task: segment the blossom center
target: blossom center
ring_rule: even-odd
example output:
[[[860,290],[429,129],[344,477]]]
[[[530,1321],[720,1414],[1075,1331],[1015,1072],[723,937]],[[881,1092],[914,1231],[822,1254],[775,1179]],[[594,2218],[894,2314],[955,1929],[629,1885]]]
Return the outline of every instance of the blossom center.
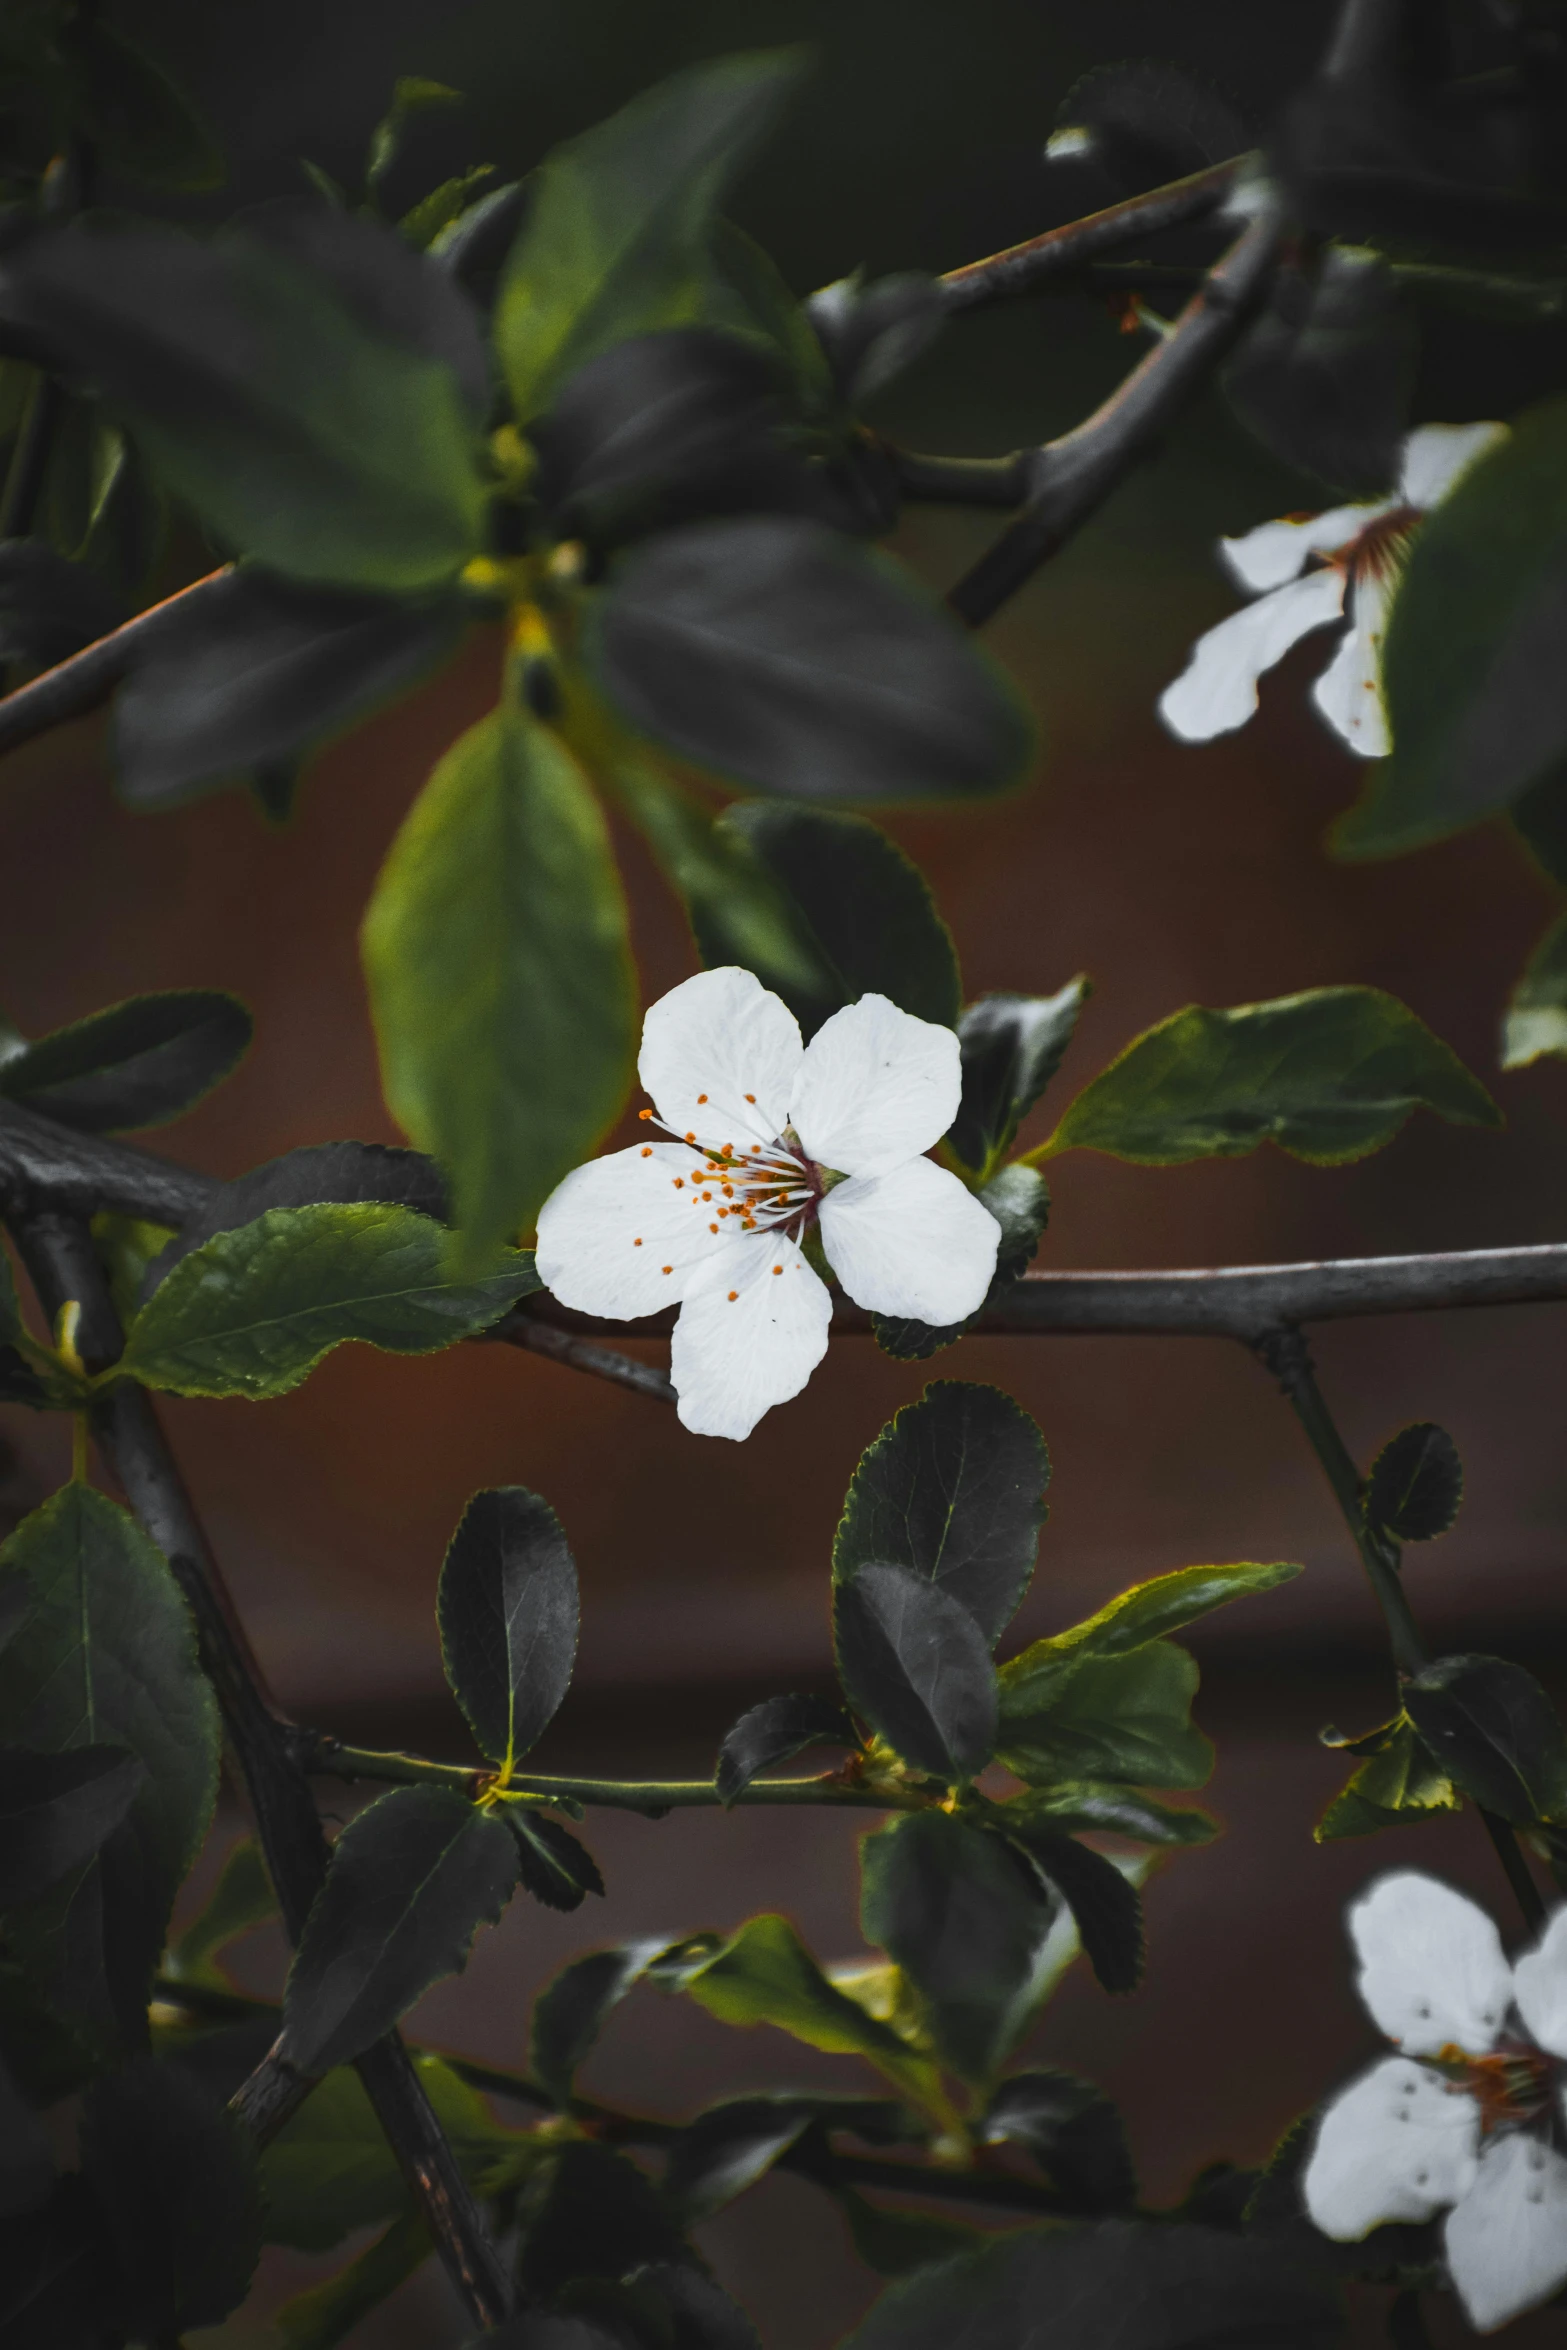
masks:
[[[844,1179],[840,1173],[811,1161],[792,1126],[788,1125],[771,1142],[702,1141],[693,1130],[678,1138],[690,1147],[695,1163],[674,1180],[678,1188],[689,1189],[693,1206],[706,1208],[716,1231],[722,1221],[732,1220],[742,1231],[783,1235],[798,1243],[816,1220],[824,1194]],[[641,1118],[653,1121],[653,1113],[644,1109]]]
[[[1404,502],[1375,517],[1346,544],[1327,552],[1323,559],[1328,566],[1342,571],[1354,582],[1388,577],[1404,559],[1409,539],[1424,517],[1422,509]]]
[[[1488,2136],[1502,2129],[1536,2122],[1550,2110],[1551,2061],[1536,2048],[1518,2045],[1476,2058],[1450,2042],[1438,2052],[1437,2061],[1455,2072],[1455,2084],[1474,2098],[1480,2112],[1482,2134]]]

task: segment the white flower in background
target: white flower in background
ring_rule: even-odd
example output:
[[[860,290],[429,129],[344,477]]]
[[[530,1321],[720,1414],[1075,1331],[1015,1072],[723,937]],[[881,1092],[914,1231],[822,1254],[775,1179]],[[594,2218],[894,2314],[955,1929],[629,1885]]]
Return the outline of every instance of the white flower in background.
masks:
[[[670,1364],[683,1424],[698,1433],[745,1438],[768,1409],[799,1392],[826,1350],[832,1299],[800,1248],[812,1224],[847,1296],[868,1310],[950,1325],[979,1308],[994,1274],[999,1225],[958,1179],[923,1156],[946,1132],[958,1108],[961,1082],[957,1035],[871,994],[828,1018],[807,1048],[789,1009],[748,971],[730,967],[699,973],[653,1004],[645,1017],[638,1073],[672,1142],[648,1142],[581,1165],[554,1192],[539,1214],[537,1264],[542,1281],[564,1305],[606,1318],[637,1318],[679,1300]]]
[[[1382,1878],[1349,1911],[1348,1925],[1360,1962],[1359,1990],[1371,2016],[1403,2052],[1375,2064],[1325,2107],[1302,2181],[1307,2211],[1320,2230],[1338,2240],[1358,2240],[1383,2221],[1425,2222],[1446,2208],[1445,2250],[1452,2281],[1474,2327],[1488,2333],[1553,2295],[1567,2280],[1567,2161],[1552,2143],[1552,2120],[1563,2099],[1557,2059],[1567,2057],[1567,1909],[1557,1911],[1536,1948],[1509,1967],[1493,1922],[1470,1900],[1422,1873],[1400,1872]]]
[[[1505,425],[1481,423],[1460,426],[1432,425],[1416,429],[1405,442],[1398,487],[1393,497],[1263,524],[1240,538],[1219,541],[1223,559],[1238,583],[1257,599],[1199,638],[1186,669],[1159,699],[1158,710],[1168,729],[1183,741],[1204,741],[1241,727],[1257,709],[1257,680],[1313,629],[1347,620],[1337,651],[1312,690],[1317,709],[1354,752],[1366,758],[1386,755],[1392,745],[1381,687],[1381,657],[1388,613],[1411,538],[1428,512],[1443,502],[1474,462],[1506,435]]]

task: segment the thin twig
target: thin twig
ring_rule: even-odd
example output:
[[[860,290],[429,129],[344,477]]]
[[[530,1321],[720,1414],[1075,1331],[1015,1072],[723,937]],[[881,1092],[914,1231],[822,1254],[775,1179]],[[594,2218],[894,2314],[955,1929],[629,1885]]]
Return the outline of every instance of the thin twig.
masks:
[[[187,585],[0,700],[0,756],[53,728],[102,707],[175,610],[183,612],[193,598],[198,600],[227,575],[227,566]]]
[[[1129,198],[1077,221],[1066,223],[998,253],[946,273],[941,281],[946,309],[953,314],[1031,291],[1048,277],[1076,270],[1119,246],[1202,218],[1220,208],[1238,175],[1255,159],[1247,154],[1208,167],[1175,182]]]
[[[532,1351],[577,1370],[621,1384],[646,1397],[671,1404],[677,1400],[674,1386],[665,1373],[613,1349],[515,1310],[481,1336]]]
[[[294,1759],[286,1725],[274,1714],[217,1565],[146,1393],[127,1381],[102,1390],[91,1411],[94,1431],[136,1517],[166,1559],[193,1613],[202,1663],[213,1683],[256,1820],[260,1840],[290,1940],[296,1942],[325,1874],[329,1849],[307,1780]],[[475,2203],[401,2040],[394,2033],[358,2059],[360,2078],[466,2306],[479,2325],[497,2326],[508,2312],[507,2280]],[[35,1206],[12,1185],[6,1203],[7,1216],[51,1327],[62,1304],[74,1299],[81,1308],[75,1345],[91,1370],[117,1360],[124,1339],[85,1223]]]
[[[1285,213],[1277,193],[1265,188],[1258,193],[1249,225],[1189,300],[1169,334],[1154,346],[1092,417],[1033,454],[1031,490],[1023,511],[951,591],[948,601],[965,622],[976,627],[995,613],[1070,537],[1149,450],[1206,381],[1242,331],[1268,284],[1282,237]]]
[[[723,1807],[724,1802],[713,1779],[637,1781],[540,1774],[518,1767],[510,1792],[522,1801],[561,1802],[627,1810],[657,1819],[673,1809]],[[317,1775],[400,1784],[441,1783],[473,1799],[492,1781],[493,1773],[466,1765],[441,1763],[421,1756],[356,1747],[323,1733],[293,1732],[303,1767]],[[833,1773],[810,1777],[753,1780],[732,1802],[752,1806],[818,1805],[886,1810],[917,1807],[924,1798],[841,1782]]]

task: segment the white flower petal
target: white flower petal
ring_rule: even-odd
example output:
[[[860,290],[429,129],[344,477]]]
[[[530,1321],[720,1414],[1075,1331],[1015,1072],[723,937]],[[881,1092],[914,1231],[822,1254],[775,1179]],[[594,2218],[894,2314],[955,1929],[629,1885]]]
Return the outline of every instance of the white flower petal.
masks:
[[[642,1145],[594,1159],[575,1169],[553,1192],[539,1213],[536,1264],[542,1282],[563,1305],[606,1318],[636,1318],[677,1302],[700,1271],[741,1239],[726,1218],[721,1221],[691,1179],[696,1162],[693,1152],[682,1144]]]
[[[1220,623],[1197,641],[1185,672],[1166,689],[1158,703],[1159,714],[1170,731],[1184,741],[1205,741],[1243,725],[1257,709],[1257,682],[1303,635],[1338,618],[1343,608],[1344,578],[1338,570],[1323,567],[1268,593]]]
[[[867,1310],[945,1325],[964,1319],[982,1303],[994,1273],[1000,1235],[997,1221],[957,1177],[925,1158],[914,1158],[883,1175],[849,1180],[828,1192],[820,1208],[821,1237],[827,1257],[849,1297]]]
[[[751,973],[735,966],[698,973],[652,1004],[645,1017],[638,1073],[663,1122],[680,1136],[691,1132],[712,1143],[772,1140],[782,1131],[803,1048],[798,1025],[786,1006]]]
[[[1401,501],[1424,511],[1438,505],[1450,494],[1469,467],[1507,435],[1507,427],[1494,421],[1462,425],[1428,425],[1411,432],[1404,446],[1400,486]]]
[[[687,1428],[699,1434],[744,1439],[769,1408],[799,1393],[826,1351],[832,1307],[829,1293],[792,1240],[759,1234],[745,1236],[740,1247],[688,1294],[672,1336],[671,1375],[679,1396],[678,1417]]]
[[[1322,715],[1357,755],[1369,758],[1386,756],[1393,746],[1380,677],[1388,611],[1396,581],[1384,574],[1363,574],[1356,577],[1351,601],[1351,625],[1342,638],[1333,658],[1312,689],[1312,697]]]
[[[1384,2221],[1423,2222],[1468,2192],[1476,2176],[1480,2112],[1471,2096],[1451,2090],[1440,2075],[1403,2057],[1382,2060],[1335,2097],[1324,2111],[1302,2179],[1303,2196],[1311,2220],[1326,2235],[1342,2241],[1358,2240]]]
[[[1346,505],[1311,517],[1271,521],[1238,538],[1222,538],[1219,543],[1221,558],[1236,581],[1254,594],[1267,591],[1299,576],[1312,552],[1332,552],[1351,542],[1369,523],[1394,505],[1392,499]]]
[[[1494,2138],[1481,2153],[1476,2181],[1450,2214],[1443,2231],[1449,2271],[1470,2321],[1479,2332],[1489,2332],[1549,2298],[1567,2279],[1567,2160],[1532,2134],[1512,2132]]]
[[[1551,1919],[1536,1948],[1515,1961],[1513,1973],[1514,1997],[1520,2014],[1532,2038],[1543,2049],[1556,2057],[1567,2057],[1567,1908],[1562,1908]]]
[[[1350,1909],[1347,1923],[1362,1967],[1357,1988],[1375,2022],[1410,2055],[1429,2054],[1452,2043],[1473,2056],[1492,2048],[1512,2002],[1512,1978],[1494,1923],[1478,1906],[1449,1887],[1420,1872],[1402,1871],[1382,1877]]]
[[[793,1089],[789,1117],[810,1159],[850,1176],[876,1176],[931,1148],[946,1132],[956,1114],[961,1094],[960,1049],[954,1031],[909,1014],[874,992],[829,1017],[807,1047]]]

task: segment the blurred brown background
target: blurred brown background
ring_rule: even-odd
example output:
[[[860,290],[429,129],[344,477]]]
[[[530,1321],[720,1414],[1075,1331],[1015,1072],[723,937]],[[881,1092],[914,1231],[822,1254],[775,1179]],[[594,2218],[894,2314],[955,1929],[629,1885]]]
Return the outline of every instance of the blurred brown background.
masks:
[[[1549,912],[1548,893],[1496,829],[1385,867],[1336,868],[1319,843],[1358,775],[1305,705],[1320,639],[1268,684],[1257,723],[1203,752],[1164,739],[1152,706],[1193,636],[1229,607],[1212,537],[1323,499],[1251,446],[1210,402],[990,632],[1038,711],[1044,749],[1026,794],[988,808],[892,821],[929,874],[958,941],[968,989],[1048,990],[1085,968],[1097,986],[1058,1089],[1083,1082],[1136,1030],[1192,999],[1218,1005],[1351,979],[1399,993],[1495,1087],[1509,1123],[1500,1137],[1417,1119],[1384,1155],[1329,1173],[1266,1152],[1239,1163],[1145,1172],[1086,1157],[1060,1163],[1043,1263],[1182,1266],[1560,1238],[1565,1074],[1552,1064],[1501,1078],[1495,1044],[1503,996]],[[557,1766],[705,1770],[724,1724],[751,1698],[828,1672],[827,1554],[844,1486],[862,1447],[931,1374],[852,1340],[742,1448],[686,1435],[661,1408],[526,1356],[479,1346],[412,1363],[345,1348],[281,1403],[171,1406],[171,1430],[264,1661],[289,1705],[350,1735],[462,1753],[461,1727],[442,1687],[432,1606],[441,1550],[471,1489],[513,1480],[545,1490],[573,1537],[585,1598],[578,1681],[549,1742]],[[1300,1557],[1308,1573],[1199,1638],[1227,1838],[1170,1866],[1151,1888],[1148,1988],[1117,2005],[1074,1977],[1049,2015],[1038,2054],[1100,2077],[1126,2101],[1151,2194],[1167,2197],[1216,2152],[1250,2160],[1368,2044],[1340,1960],[1340,1900],[1375,1869],[1407,1856],[1495,1894],[1471,1823],[1319,1852],[1308,1830],[1341,1772],[1313,1735],[1329,1715],[1358,1727],[1386,1705],[1374,1617],[1323,1486],[1286,1409],[1242,1350],[1214,1341],[972,1341],[931,1369],[1003,1384],[1039,1417],[1056,1463],[1051,1515],[1021,1635],[1070,1622],[1132,1579],[1203,1558]],[[1088,64],[1153,51],[1210,73],[1256,119],[1312,57],[1330,13],[1323,0],[1168,8],[1122,0],[851,0],[467,5],[145,0],[122,15],[198,88],[229,142],[244,201],[290,186],[300,153],[349,176],[396,73],[434,74],[474,93],[467,124],[428,132],[409,191],[480,153],[510,173],[671,66],[723,48],[805,37],[818,46],[816,81],[737,208],[802,290],[853,267],[951,266],[1081,208],[1038,160],[1057,102]],[[151,820],[114,806],[92,722],[11,758],[1,779],[8,875],[0,1002],[33,1033],[139,989],[222,984],[253,1006],[258,1042],[239,1075],[157,1146],[225,1175],[305,1141],[386,1137],[354,930],[388,840],[435,757],[494,693],[497,645],[478,635],[443,677],[321,758],[283,835],[234,795]],[[1352,1324],[1319,1337],[1323,1381],[1361,1455],[1410,1417],[1438,1418],[1460,1442],[1470,1482],[1460,1529],[1407,1567],[1418,1610],[1443,1645],[1511,1648],[1551,1676],[1562,1647],[1561,1308],[1531,1308]],[[570,1952],[621,1933],[732,1925],[757,1907],[789,1909],[827,1957],[857,1946],[851,1825],[808,1813],[593,1822],[610,1899],[566,1921],[522,1904],[419,2020],[437,2039],[518,2063],[530,1991]],[[1134,355],[1097,306],[1044,303],[965,324],[886,405],[885,424],[919,445],[982,452],[1040,438],[1081,414]],[[874,2291],[819,2198],[778,2180],[710,2230],[710,2250],[777,2350],[814,2350]],[[715,2094],[847,2073],[770,2035],[740,2037],[646,1996],[618,2018],[587,2078],[598,2094],[673,2111]],[[648,1000],[693,967],[681,921],[631,839],[623,843]],[[1437,331],[1419,394],[1423,416],[1482,414],[1473,331]],[[941,584],[981,543],[978,519],[934,512],[910,520],[901,548]],[[8,1413],[18,1504],[63,1474],[60,1430]],[[434,2278],[378,2320],[383,2343],[458,2339]],[[1562,355],[1505,346],[1503,412],[1540,389]],[[246,1972],[275,1983],[277,1955],[257,1941]]]

